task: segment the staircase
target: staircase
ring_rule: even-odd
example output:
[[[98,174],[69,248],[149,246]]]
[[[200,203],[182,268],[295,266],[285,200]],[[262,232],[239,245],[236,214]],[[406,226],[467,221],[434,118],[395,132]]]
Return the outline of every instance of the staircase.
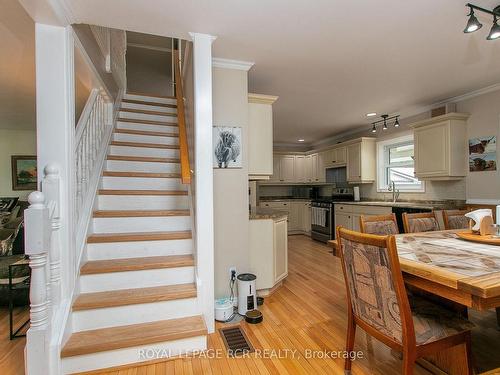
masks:
[[[175,356],[189,351],[205,349],[207,332],[197,297],[187,185],[182,185],[180,176],[179,133],[177,122],[176,98],[129,94],[124,96],[101,179],[84,256],[85,262],[80,269],[77,289],[79,293],[73,301],[70,319],[72,330],[61,351],[64,373],[87,371],[156,359],[143,350],[153,349],[162,355]]]

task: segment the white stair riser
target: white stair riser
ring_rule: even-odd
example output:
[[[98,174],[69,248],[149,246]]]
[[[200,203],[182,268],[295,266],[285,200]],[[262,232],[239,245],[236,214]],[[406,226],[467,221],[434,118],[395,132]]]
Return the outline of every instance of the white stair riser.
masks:
[[[179,240],[144,241],[130,242],[98,243],[86,244],[86,253],[88,261],[95,260],[120,259],[126,258],[160,256],[193,254],[193,243],[192,239],[183,239]]]
[[[176,122],[177,120],[177,116],[163,115],[156,115],[141,113],[130,112],[124,111],[120,111],[119,113],[119,117],[122,118],[133,119],[142,120],[157,121]]]
[[[118,141],[132,142],[143,143],[149,143],[167,145],[178,145],[178,137],[158,136],[142,135],[136,134],[118,133],[114,133],[113,140]]]
[[[101,185],[103,189],[107,189],[150,190],[178,190],[187,191],[187,186],[181,183],[180,178],[153,178],[131,177],[115,177],[103,176]]]
[[[150,162],[123,161],[119,160],[108,160],[106,164],[106,170],[109,171],[132,172],[139,172],[162,173],[180,173],[180,167],[179,163],[172,163]]]
[[[191,229],[191,220],[189,216],[171,216],[169,217],[132,217],[110,218],[93,218],[93,229],[94,233],[113,233],[136,232],[165,231],[183,231]]]
[[[144,95],[125,94],[124,97],[126,99],[137,100],[156,103],[169,104],[176,104],[176,99],[170,98],[162,98]]]
[[[122,122],[117,122],[117,129],[128,129],[133,130],[150,131],[165,132],[174,133],[178,133],[178,126],[155,125],[142,123]]]
[[[122,108],[133,109],[149,111],[163,112],[166,113],[176,113],[177,109],[175,108],[159,106],[152,105],[146,104],[140,104],[134,103],[122,102],[121,107]]]
[[[73,328],[73,332],[125,325],[144,323],[161,320],[181,318],[185,317],[199,315],[196,297],[166,301],[113,307],[76,311],[74,311],[72,316]]]
[[[110,146],[108,154],[112,155],[129,156],[157,157],[170,158],[174,158],[179,159],[180,155],[179,149],[168,149],[156,148],[140,147],[118,146],[114,146]]]
[[[124,289],[149,287],[165,285],[191,283],[195,281],[194,272],[194,267],[181,267],[158,269],[120,272],[115,272],[86,275],[80,275],[80,293],[120,290]]]
[[[147,345],[133,347],[72,357],[63,358],[62,363],[63,374],[68,374],[112,367],[133,363],[149,361],[161,358],[163,354],[168,353],[171,357],[195,351],[201,351],[207,349],[207,340],[206,336],[199,336],[190,338],[165,342],[152,343]],[[160,357],[156,357],[154,353],[160,353]]]
[[[164,210],[175,209],[189,209],[189,205],[188,196],[135,196],[113,195],[99,195],[98,200],[98,209],[103,210],[113,210],[140,209],[147,210],[160,209]]]

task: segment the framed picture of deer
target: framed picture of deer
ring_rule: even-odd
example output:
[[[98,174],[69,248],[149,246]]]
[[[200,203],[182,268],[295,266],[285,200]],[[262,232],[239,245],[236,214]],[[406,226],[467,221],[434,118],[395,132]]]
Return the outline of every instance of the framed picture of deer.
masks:
[[[471,172],[486,171],[496,171],[497,168],[496,163],[497,159],[496,146],[496,136],[490,136],[488,137],[483,137],[473,138],[469,140],[469,168]]]
[[[242,168],[242,155],[241,148],[242,143],[241,141],[242,131],[241,127],[213,126],[213,167],[217,169],[229,169]]]

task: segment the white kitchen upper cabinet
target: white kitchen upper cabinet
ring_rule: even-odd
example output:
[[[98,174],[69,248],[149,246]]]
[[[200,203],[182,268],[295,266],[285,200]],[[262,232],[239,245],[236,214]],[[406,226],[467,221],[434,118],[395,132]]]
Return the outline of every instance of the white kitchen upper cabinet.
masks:
[[[305,156],[301,155],[297,155],[295,158],[295,181],[298,182],[306,182],[305,171]]]
[[[295,156],[291,155],[284,155],[281,157],[280,166],[280,181],[283,182],[295,182]]]
[[[273,158],[273,173],[269,180],[271,182],[280,182],[281,164],[281,155],[274,155]]]
[[[269,179],[273,174],[273,131],[272,104],[279,98],[275,96],[255,94],[248,93],[248,169],[249,179]]]
[[[361,138],[347,145],[347,181],[351,183],[372,183],[375,181],[376,173],[376,153],[375,138]]]
[[[348,163],[347,170],[347,180],[350,182],[357,182],[361,180],[361,142],[347,146]]]
[[[410,126],[414,128],[414,138],[415,176],[422,180],[446,180],[459,179],[465,177],[467,172],[467,159],[466,126],[469,115],[460,113],[451,113],[415,123]]]
[[[313,180],[313,173],[312,160],[312,156],[310,155],[306,155],[305,158],[305,181],[308,182],[312,182]]]
[[[311,155],[311,161],[312,173],[311,171],[312,177],[312,182],[318,182],[319,180],[318,161],[318,154],[316,153]]]
[[[334,164],[338,165],[339,164],[345,164],[347,161],[347,147],[343,146],[344,147],[339,147],[335,149],[335,151]]]

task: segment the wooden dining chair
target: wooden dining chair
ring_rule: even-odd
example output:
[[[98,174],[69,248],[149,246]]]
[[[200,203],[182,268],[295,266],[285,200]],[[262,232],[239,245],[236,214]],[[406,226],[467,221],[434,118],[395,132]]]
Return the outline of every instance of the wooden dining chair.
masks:
[[[443,210],[443,217],[444,225],[445,229],[465,229],[469,228],[469,219],[463,215],[470,211],[464,210]]]
[[[459,345],[462,352],[457,354],[466,359],[468,374],[472,374],[471,355],[471,329],[474,325],[453,312],[424,299],[412,298],[411,305],[407,296],[398,257],[394,236],[380,236],[356,232],[337,227],[338,246],[347,290],[348,314],[348,322],[346,346],[346,352],[351,354],[354,348],[356,326],[360,327],[366,332],[395,350],[401,352],[403,357],[402,375],[412,375],[416,359]],[[351,366],[350,354],[345,361],[345,372],[350,374]]]
[[[393,212],[392,214],[382,215],[360,216],[360,231],[363,233],[382,235],[392,235],[399,234],[396,218],[396,216]]]
[[[402,215],[403,225],[405,233],[414,233],[421,232],[436,231],[440,230],[438,221],[436,217],[434,212],[418,213],[408,213],[404,212]]]

